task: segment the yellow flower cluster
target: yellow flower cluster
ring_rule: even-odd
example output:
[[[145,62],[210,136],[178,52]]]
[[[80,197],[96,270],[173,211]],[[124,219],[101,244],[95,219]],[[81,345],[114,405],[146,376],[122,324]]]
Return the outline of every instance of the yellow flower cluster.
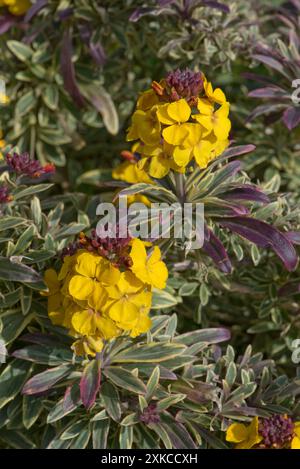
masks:
[[[20,16],[25,14],[31,6],[32,4],[30,0],[0,0],[0,7],[6,6],[11,14],[15,15],[16,16]]]
[[[77,355],[89,355],[93,356],[102,349],[104,342],[125,333],[129,334],[132,338],[149,330],[151,323],[148,315],[151,307],[153,286],[160,289],[165,288],[168,275],[167,267],[161,259],[161,253],[159,247],[155,246],[149,253],[146,249],[145,243],[138,239],[132,239],[128,245],[128,258],[122,267],[96,252],[90,252],[85,249],[79,249],[75,254],[65,256],[59,273],[52,269],[45,272],[45,282],[48,287],[48,314],[54,324],[63,326],[69,329],[71,335],[77,339],[72,346]]]
[[[200,168],[205,168],[211,160],[220,155],[229,144],[228,138],[231,127],[231,123],[228,117],[230,107],[222,90],[218,88],[214,90],[212,86],[202,73],[194,74],[189,71],[184,72],[176,71],[174,76],[159,83],[153,82],[152,88],[143,93],[138,100],[136,109],[132,117],[132,122],[127,135],[127,141],[135,141],[134,150],[141,156],[137,164],[138,170],[143,170],[153,178],[163,178],[171,169],[178,172],[184,172],[189,163],[194,159]],[[196,83],[194,75],[198,76]]]

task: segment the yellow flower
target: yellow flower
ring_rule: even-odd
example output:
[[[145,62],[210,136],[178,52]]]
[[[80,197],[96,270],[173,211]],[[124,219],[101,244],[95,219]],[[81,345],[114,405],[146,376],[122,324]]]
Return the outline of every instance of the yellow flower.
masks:
[[[139,110],[146,111],[150,109],[155,105],[159,103],[159,100],[157,94],[151,89],[149,89],[141,94],[137,102],[137,109]]]
[[[95,238],[88,238],[81,235],[80,241],[89,241],[84,249],[85,243],[82,243],[83,248],[78,250],[75,254],[65,256],[59,273],[52,269],[45,271],[45,282],[48,287],[48,291],[41,294],[48,297],[48,315],[53,323],[67,328],[70,335],[77,339],[72,347],[76,354],[93,356],[102,349],[104,342],[119,336],[125,331],[128,335],[135,337],[149,329],[152,323],[148,315],[151,306],[152,294],[150,283],[140,279],[131,271],[129,266],[132,260],[128,257],[132,250],[131,241],[124,250],[124,245],[120,244],[121,251],[114,260],[126,270],[122,272],[107,259],[95,252],[88,251],[93,245],[90,241]],[[148,264],[155,264],[154,254]],[[124,264],[124,255],[129,262]],[[151,269],[147,275],[151,278]],[[147,247],[149,243],[141,243]],[[160,263],[166,269],[165,265],[161,261]],[[159,264],[159,260],[156,255],[156,260]]]
[[[124,181],[133,184],[141,182],[150,184],[154,183],[144,170],[139,168],[138,163],[128,162],[130,161],[125,161],[113,170],[112,175],[114,179]]]
[[[222,90],[220,88],[216,88],[214,91],[212,85],[204,76],[204,83],[203,83],[206,96],[207,96],[210,101],[220,104],[224,104],[226,101],[226,97]]]
[[[160,141],[161,137],[160,132],[160,124],[158,120],[156,115],[156,111],[155,107],[148,111],[136,110],[132,117],[132,125],[129,129],[127,136],[128,141],[139,139],[146,144],[151,145],[156,144]]]
[[[69,294],[77,300],[88,300],[93,302],[93,305],[102,305],[105,292],[100,282],[107,284],[113,284],[117,282],[120,275],[120,271],[114,267],[110,262],[99,256],[85,252],[78,256],[75,268],[76,275],[72,276],[69,285]]]
[[[174,145],[178,145],[182,144],[188,133],[188,129],[185,124],[189,119],[191,115],[191,109],[187,102],[183,99],[181,99],[172,103],[159,106],[157,110],[157,116],[159,121],[163,124],[169,126],[165,128],[162,133],[163,137],[167,143]]]
[[[214,111],[214,107],[205,99],[199,99],[197,106],[200,114],[193,115],[193,118],[205,128],[207,133],[213,132],[216,137],[221,140],[227,140],[231,127],[231,123],[228,118],[229,112],[229,103],[227,102],[223,104],[218,110]]]
[[[141,309],[148,312],[151,305],[151,292],[145,290],[145,285],[130,272],[128,271],[122,273],[117,284],[106,288],[109,298],[106,307],[109,317],[115,321],[119,327],[125,330],[131,330],[136,326],[139,320]]]
[[[251,422],[249,426],[241,423],[235,423],[231,424],[227,430],[226,435],[226,441],[236,444],[235,449],[250,449],[254,446],[261,442],[263,438],[258,432],[258,426],[259,424],[258,417],[254,417]]]
[[[72,348],[74,351],[76,355],[81,356],[85,355],[93,357],[103,349],[103,342],[102,338],[96,335],[92,336],[89,336],[83,337],[77,340],[72,344]]]
[[[168,272],[167,268],[165,264],[161,259],[161,252],[159,247],[155,246],[151,254],[147,255],[146,249],[143,242],[138,239],[134,239],[132,243],[132,248],[130,256],[132,260],[132,264],[131,269],[138,279],[154,287],[161,289],[165,288],[168,276]]]
[[[27,11],[31,6],[32,5],[30,0],[1,0],[0,2],[0,6],[7,6],[10,13],[17,16],[25,14]]]
[[[231,126],[229,118],[229,104],[224,93],[220,88],[214,89],[202,73],[178,70],[159,82],[152,82],[152,88],[141,95],[132,118],[132,124],[128,133],[128,140],[136,140],[136,152],[142,155],[137,167],[157,180],[164,177],[171,171],[185,173],[186,167],[195,161],[199,167],[205,168],[212,159],[217,158],[228,145],[228,138]]]
[[[292,440],[291,445],[291,449],[300,449],[300,420],[299,422],[295,422],[295,426],[294,429],[295,435],[293,439]]]

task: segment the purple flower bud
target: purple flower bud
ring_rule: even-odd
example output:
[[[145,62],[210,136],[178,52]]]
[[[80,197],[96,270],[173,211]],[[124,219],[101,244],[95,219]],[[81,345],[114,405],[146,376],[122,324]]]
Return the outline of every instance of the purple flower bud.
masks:
[[[160,421],[160,416],[157,409],[157,404],[154,402],[148,405],[141,414],[139,418],[141,422],[145,423],[147,425],[153,423],[159,423]]]
[[[42,166],[38,160],[31,159],[28,153],[17,154],[16,152],[12,154],[8,154],[5,156],[6,162],[10,170],[16,173],[17,175],[26,176],[33,178],[39,178],[43,176],[50,175],[54,174],[55,170],[55,166],[50,163]]]
[[[169,89],[169,96],[172,102],[182,98],[189,99],[195,97],[197,97],[203,88],[203,76],[201,72],[194,72],[188,69],[182,71],[178,68],[177,70],[169,73],[166,78],[166,83]]]
[[[294,424],[291,418],[286,415],[273,415],[272,417],[264,419],[260,419],[259,426],[259,432],[263,439],[262,444],[268,448],[283,448],[287,446],[291,441],[293,437],[294,431]]]

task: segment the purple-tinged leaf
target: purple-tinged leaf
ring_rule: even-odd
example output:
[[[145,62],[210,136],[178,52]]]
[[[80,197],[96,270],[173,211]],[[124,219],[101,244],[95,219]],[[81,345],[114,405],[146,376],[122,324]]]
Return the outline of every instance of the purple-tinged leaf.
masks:
[[[30,8],[27,12],[24,18],[24,22],[27,23],[29,23],[32,19],[35,16],[48,4],[48,0],[37,0]]]
[[[48,415],[47,420],[47,424],[53,423],[60,420],[65,416],[69,414],[75,410],[80,404],[81,406],[80,392],[78,383],[76,383],[72,386],[67,387],[64,397],[51,409]]]
[[[57,338],[59,337],[57,335],[45,334],[38,332],[34,333],[28,333],[23,335],[20,339],[21,340],[25,342],[27,342],[39,345],[49,346],[54,347],[61,343],[61,337]],[[65,343],[69,343],[69,339],[66,337]]]
[[[100,42],[95,43],[91,40],[89,44],[89,47],[90,53],[92,57],[97,65],[102,66],[105,64],[106,60],[106,55],[104,50]]]
[[[292,296],[300,293],[300,283],[294,282],[289,282],[281,287],[278,291],[278,295],[281,297]]]
[[[230,330],[226,328],[221,327],[217,328],[213,328],[201,329],[185,333],[175,337],[174,342],[182,343],[187,346],[191,346],[196,343],[203,342],[210,344],[215,344],[226,341],[230,340],[231,336]]]
[[[165,7],[170,5],[174,3],[175,3],[176,0],[158,0],[157,2],[160,7]]]
[[[163,428],[168,435],[172,445],[172,448],[177,449],[195,449],[197,448],[193,440],[183,424],[177,422],[169,419],[166,423],[159,423],[153,425]],[[149,425],[150,429],[153,424],[152,424]]]
[[[106,60],[106,56],[103,48],[100,42],[93,42],[92,37],[92,30],[89,26],[88,24],[83,24],[78,26],[78,28],[82,39],[87,46],[89,50],[89,52],[91,56],[97,65],[102,66],[103,66]]]
[[[66,90],[73,99],[78,107],[84,107],[85,103],[84,99],[80,91],[76,81],[74,65],[72,61],[72,53],[73,49],[71,36],[69,27],[64,32],[62,43],[60,62],[61,62],[61,71],[64,83],[64,86]]]
[[[224,182],[233,177],[241,170],[241,162],[239,161],[232,161],[218,170],[214,172],[214,177],[212,186],[210,186],[210,190],[213,188],[218,187]]]
[[[63,407],[65,414],[69,413],[76,408],[79,404],[81,400],[80,397],[80,392],[78,384],[74,384],[73,386],[68,386],[65,393],[63,400]]]
[[[290,46],[296,48],[294,49],[299,50],[300,48],[300,39],[298,35],[293,28],[289,32],[289,36]]]
[[[238,205],[215,197],[211,198],[207,197],[205,204],[205,213],[207,217],[216,218],[243,216],[247,215],[250,213],[248,208],[242,205]]]
[[[167,2],[169,3],[164,6],[158,7],[141,7],[137,9],[130,15],[129,20],[129,21],[133,22],[137,22],[138,21],[143,17],[149,15],[154,16],[158,16],[164,14],[175,14],[176,12],[169,8],[168,9],[168,5],[172,5],[170,4],[175,2]]]
[[[253,58],[254,59],[279,72],[284,76],[289,79],[291,79],[290,78],[289,74],[287,74],[283,63],[282,63],[278,60],[274,59],[273,57],[260,54],[256,54],[252,56]],[[268,52],[270,51],[265,51]]]
[[[0,16],[0,35],[2,35],[9,31],[11,27],[15,26],[15,25],[18,21],[15,16],[8,13],[5,14]]]
[[[244,200],[257,202],[264,203],[269,203],[270,201],[268,196],[258,188],[252,185],[248,184],[243,184],[245,185],[238,186],[223,193],[222,192],[221,198],[227,200]]]
[[[80,382],[80,393],[82,402],[84,406],[89,410],[95,402],[98,391],[99,391],[101,378],[101,371],[100,364],[98,359],[92,359],[84,369]]]
[[[74,13],[74,9],[71,7],[67,7],[62,10],[58,11],[58,16],[61,21],[66,21],[72,17]]]
[[[292,231],[284,233],[285,237],[293,244],[300,245],[300,232],[297,232]]]
[[[203,0],[202,5],[203,3],[203,7],[204,6],[212,8],[217,9],[225,13],[230,13],[230,8],[226,5],[217,1],[205,0]]]
[[[273,86],[267,86],[269,87],[259,88],[252,91],[248,94],[248,97],[261,98],[280,98],[285,97],[289,99],[290,99],[290,96],[283,90],[279,87]]]
[[[246,121],[246,123],[247,123],[260,116],[266,114],[277,112],[286,108],[286,104],[282,103],[277,103],[279,104],[266,104],[258,106],[251,112]]]
[[[247,145],[241,145],[233,147],[230,147],[223,152],[222,157],[223,158],[232,158],[237,156],[246,154],[251,152],[255,150],[257,146],[250,144]]]
[[[211,230],[206,227],[205,232],[205,240],[202,248],[207,255],[212,259],[220,270],[225,273],[230,273],[232,269],[231,262],[225,249],[219,238],[217,238]]]
[[[62,365],[57,367],[49,369],[43,372],[38,374],[33,377],[28,381],[26,383],[22,390],[22,394],[31,395],[39,394],[49,390],[57,383],[61,380],[69,375],[72,368],[70,365]]]
[[[298,107],[289,107],[284,111],[283,116],[283,121],[285,125],[290,131],[292,130],[300,124],[300,108]]]
[[[269,77],[262,76],[254,73],[249,72],[245,72],[241,74],[243,78],[255,81],[258,83],[269,85],[273,85],[273,83]]]
[[[284,264],[287,270],[292,271],[296,268],[298,260],[297,254],[291,242],[286,237],[284,234],[274,227],[260,220],[248,217],[237,217],[235,218],[222,220],[221,225],[236,233],[257,245],[263,248],[271,247]]]

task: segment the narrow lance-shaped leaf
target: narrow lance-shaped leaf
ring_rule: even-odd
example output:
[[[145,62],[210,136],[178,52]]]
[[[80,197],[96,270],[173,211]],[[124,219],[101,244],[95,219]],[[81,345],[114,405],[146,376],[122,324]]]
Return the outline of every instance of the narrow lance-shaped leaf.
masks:
[[[48,4],[48,0],[37,0],[29,9],[26,14],[24,20],[25,23],[29,23],[34,16],[35,16]]]
[[[84,107],[85,103],[84,99],[80,91],[76,81],[75,70],[74,65],[72,61],[72,40],[70,30],[71,29],[67,28],[64,33],[62,41],[61,55],[60,59],[61,63],[61,71],[64,82],[64,86],[66,90],[76,103],[78,107]]]
[[[48,390],[54,386],[58,382],[64,378],[70,373],[71,369],[70,365],[62,365],[45,371],[36,375],[28,381],[25,385],[22,390],[22,394],[31,395],[43,393],[43,392]]]
[[[219,239],[215,236],[213,232],[207,228],[206,227],[206,231],[207,235],[202,248],[207,255],[211,258],[222,272],[226,273],[230,273],[232,268],[231,262],[225,248]]]
[[[19,262],[14,262],[9,259],[4,257],[0,257],[0,279],[8,281],[12,281],[28,283],[37,283],[43,280],[41,275],[31,268]]]
[[[289,107],[284,111],[283,116],[283,121],[285,125],[290,131],[297,127],[300,123],[300,109],[296,107]]]
[[[287,269],[287,270],[291,271],[295,269],[297,265],[298,257],[296,252],[292,244],[283,233],[274,227],[260,220],[248,217],[234,217],[236,218],[222,220],[221,225],[225,227],[263,248],[271,247],[282,261]]]
[[[81,379],[80,384],[80,393],[83,404],[88,409],[93,405],[96,399],[97,393],[99,391],[101,378],[101,371],[100,364],[98,359],[93,359],[95,360],[90,361],[84,369]]]
[[[243,184],[245,185],[237,186],[227,191],[222,193],[221,198],[227,200],[245,200],[263,203],[269,203],[269,197],[263,192],[258,188],[252,185],[248,184]]]

